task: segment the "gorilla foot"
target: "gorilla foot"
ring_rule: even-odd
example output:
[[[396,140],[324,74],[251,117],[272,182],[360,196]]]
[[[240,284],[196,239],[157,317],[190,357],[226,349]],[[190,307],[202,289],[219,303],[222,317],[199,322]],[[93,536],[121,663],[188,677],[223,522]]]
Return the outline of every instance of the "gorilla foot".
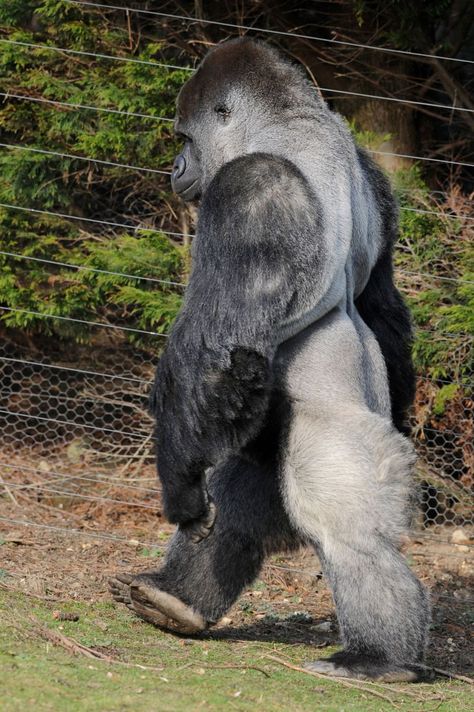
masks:
[[[137,615],[148,622],[160,628],[179,635],[195,635],[205,630],[209,624],[200,614],[174,596],[156,587],[146,574],[140,575],[135,577],[129,574],[120,574],[109,579],[109,587],[113,597],[118,602],[124,604]]]
[[[391,683],[420,681],[422,677],[416,665],[398,665],[394,663],[380,663],[362,656],[340,653],[332,657],[305,664],[305,669],[332,677],[343,677]]]

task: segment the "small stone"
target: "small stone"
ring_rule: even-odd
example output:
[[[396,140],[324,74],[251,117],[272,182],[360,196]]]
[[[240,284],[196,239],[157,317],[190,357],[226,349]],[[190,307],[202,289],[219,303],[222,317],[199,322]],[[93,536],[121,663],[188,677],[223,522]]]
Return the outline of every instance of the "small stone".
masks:
[[[455,544],[466,544],[469,542],[469,538],[463,530],[463,529],[459,528],[455,530],[454,530],[451,536],[451,542]]]
[[[231,625],[233,623],[233,619],[229,617],[223,617],[221,620],[221,624],[225,626]]]
[[[453,595],[455,599],[463,601],[464,600],[468,601],[470,597],[470,591],[467,589],[458,589],[454,591]]]
[[[320,623],[313,626],[312,625],[312,630],[318,632],[330,632],[332,628],[332,624],[331,621],[324,621]]]
[[[57,610],[55,610],[52,615],[55,620],[75,622],[79,621],[79,615],[74,613]]]
[[[457,551],[464,553],[468,553],[470,551],[470,547],[469,546],[457,544],[456,547]]]

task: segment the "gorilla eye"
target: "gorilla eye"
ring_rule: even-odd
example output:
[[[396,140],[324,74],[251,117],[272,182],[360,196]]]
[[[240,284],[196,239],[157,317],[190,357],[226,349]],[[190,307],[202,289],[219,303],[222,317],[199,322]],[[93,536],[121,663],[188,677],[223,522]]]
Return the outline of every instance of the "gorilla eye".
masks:
[[[220,117],[227,118],[229,117],[231,112],[229,108],[225,105],[223,104],[219,104],[214,107],[214,110]]]

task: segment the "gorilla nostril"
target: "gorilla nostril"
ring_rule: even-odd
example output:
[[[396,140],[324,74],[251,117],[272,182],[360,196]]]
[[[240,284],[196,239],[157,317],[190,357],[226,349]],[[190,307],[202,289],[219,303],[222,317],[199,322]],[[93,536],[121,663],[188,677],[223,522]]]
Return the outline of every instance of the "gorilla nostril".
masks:
[[[181,177],[184,173],[186,169],[186,161],[183,155],[181,154],[174,160],[172,175],[175,180]]]

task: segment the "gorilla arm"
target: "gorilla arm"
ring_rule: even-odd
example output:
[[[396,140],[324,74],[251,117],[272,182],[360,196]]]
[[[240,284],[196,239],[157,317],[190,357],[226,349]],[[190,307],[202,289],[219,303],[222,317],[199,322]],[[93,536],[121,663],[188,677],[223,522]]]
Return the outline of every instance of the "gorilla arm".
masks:
[[[266,413],[271,383],[271,362],[278,343],[278,330],[290,311],[301,276],[310,272],[315,280],[319,258],[316,235],[320,219],[315,208],[315,200],[300,172],[288,161],[265,154],[250,154],[229,162],[217,174],[203,197],[197,234],[193,246],[193,268],[183,307],[176,321],[157,370],[152,402],[157,421],[158,470],[162,484],[165,514],[171,522],[181,524],[206,518],[209,506],[205,483],[205,470],[232,452],[236,452],[258,432]]]

